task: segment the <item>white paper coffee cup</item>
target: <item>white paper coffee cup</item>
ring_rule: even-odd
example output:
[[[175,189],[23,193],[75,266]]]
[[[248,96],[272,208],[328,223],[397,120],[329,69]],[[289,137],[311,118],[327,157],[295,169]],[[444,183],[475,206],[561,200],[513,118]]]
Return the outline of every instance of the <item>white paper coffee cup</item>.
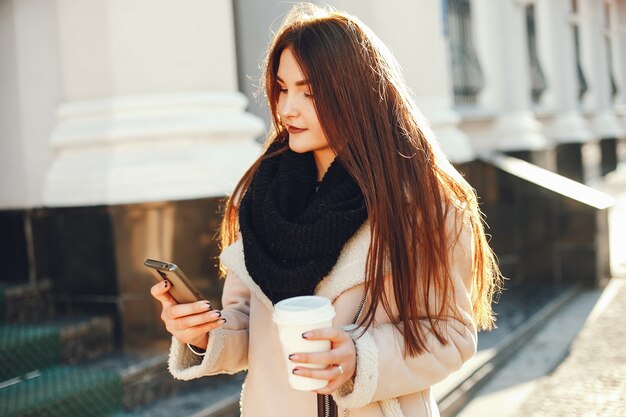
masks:
[[[294,363],[288,359],[289,354],[301,352],[321,352],[330,350],[331,345],[329,340],[307,340],[302,338],[302,334],[308,331],[332,326],[332,320],[335,315],[334,308],[328,298],[317,296],[299,296],[280,301],[274,307],[273,320],[277,327],[286,365],[289,373],[288,377],[291,387],[297,390],[307,391],[320,389],[326,386],[328,381],[295,375],[291,372],[296,366],[317,369],[323,369],[324,365]]]

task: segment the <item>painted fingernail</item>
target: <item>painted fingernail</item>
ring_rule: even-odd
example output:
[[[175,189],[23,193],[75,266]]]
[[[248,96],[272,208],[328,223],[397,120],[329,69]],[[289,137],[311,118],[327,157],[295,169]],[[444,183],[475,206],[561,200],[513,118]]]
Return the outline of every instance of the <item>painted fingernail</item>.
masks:
[[[166,288],[168,284],[168,281],[166,280],[164,280],[163,285],[164,288]]]
[[[294,354],[290,354],[288,357],[288,359],[293,361],[293,357],[296,356]]]
[[[212,308],[210,303],[208,302],[207,301],[206,306],[207,310],[211,310],[211,308]]]
[[[307,339],[309,336],[310,338],[310,333],[308,332],[306,332],[302,334],[302,338]]]
[[[292,371],[292,373],[297,375],[298,373],[299,375],[300,370],[296,368],[295,367]]]
[[[223,318],[220,320],[222,323],[223,324],[227,322],[226,318]]]

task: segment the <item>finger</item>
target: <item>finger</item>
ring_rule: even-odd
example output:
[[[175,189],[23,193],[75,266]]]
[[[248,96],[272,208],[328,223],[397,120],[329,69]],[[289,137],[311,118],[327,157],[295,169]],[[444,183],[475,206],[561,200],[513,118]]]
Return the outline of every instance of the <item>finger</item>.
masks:
[[[331,350],[323,352],[305,353],[298,352],[300,353],[289,354],[289,360],[299,363],[307,363],[323,365],[328,365],[340,362],[336,350]]]
[[[209,332],[221,327],[226,323],[226,319],[224,318],[219,319],[219,320],[202,325],[197,326],[192,329],[194,329],[198,331],[198,335],[201,335]]]
[[[330,381],[331,380],[338,378],[342,376],[342,374],[338,367],[333,365],[323,369],[312,369],[304,367],[298,367],[294,368],[293,373],[296,375],[311,378],[326,380]]]
[[[184,329],[172,329],[166,326],[167,330],[176,337],[180,340],[186,341],[189,340],[193,340],[218,328],[222,326],[226,322],[224,318],[207,323]]]
[[[184,329],[206,324],[214,322],[222,318],[220,311],[210,311],[203,313],[199,314],[195,314],[183,317],[177,320],[179,326]]]
[[[168,306],[177,304],[176,300],[169,294],[169,290],[171,287],[169,281],[165,280],[158,283],[151,287],[150,291],[152,296],[156,299],[162,303],[163,307],[167,307]]]
[[[212,308],[210,302],[205,300],[197,301],[198,302],[179,304],[171,307],[169,313],[170,317],[174,318],[178,318],[205,312],[210,311]]]
[[[303,333],[302,337],[307,340],[329,340],[332,342],[343,342],[350,338],[345,331],[339,327],[328,327],[330,328],[325,328],[307,331],[308,332]]]

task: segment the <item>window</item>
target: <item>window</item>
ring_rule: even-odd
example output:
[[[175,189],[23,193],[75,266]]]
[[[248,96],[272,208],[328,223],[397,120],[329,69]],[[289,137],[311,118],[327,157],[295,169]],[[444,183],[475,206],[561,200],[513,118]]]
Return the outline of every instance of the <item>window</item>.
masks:
[[[447,10],[449,46],[450,46],[452,81],[453,85],[455,104],[472,104],[476,102],[477,95],[484,86],[484,77],[473,44],[473,40],[471,24],[471,19],[470,0],[449,0],[443,3]]]
[[[547,86],[545,75],[543,71],[537,54],[537,46],[535,26],[535,8],[534,4],[526,5],[526,15],[527,33],[529,53],[530,75],[531,79],[532,97],[533,103],[538,103],[543,92],[546,90]]]
[[[578,97],[580,101],[588,89],[588,85],[586,81],[584,73],[581,65],[580,46],[580,38],[579,31],[578,22],[575,18],[573,22],[573,26],[575,45],[575,52],[578,80]],[[577,5],[577,0],[572,0],[572,11],[575,16],[578,12]]]

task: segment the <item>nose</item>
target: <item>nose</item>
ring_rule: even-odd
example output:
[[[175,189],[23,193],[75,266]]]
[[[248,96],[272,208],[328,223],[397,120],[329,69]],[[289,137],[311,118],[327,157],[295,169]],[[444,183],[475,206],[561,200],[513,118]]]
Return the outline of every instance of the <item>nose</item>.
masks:
[[[278,112],[282,119],[293,118],[298,115],[298,111],[295,101],[294,103],[294,98],[289,96],[289,94],[283,94],[279,99],[278,108]]]

